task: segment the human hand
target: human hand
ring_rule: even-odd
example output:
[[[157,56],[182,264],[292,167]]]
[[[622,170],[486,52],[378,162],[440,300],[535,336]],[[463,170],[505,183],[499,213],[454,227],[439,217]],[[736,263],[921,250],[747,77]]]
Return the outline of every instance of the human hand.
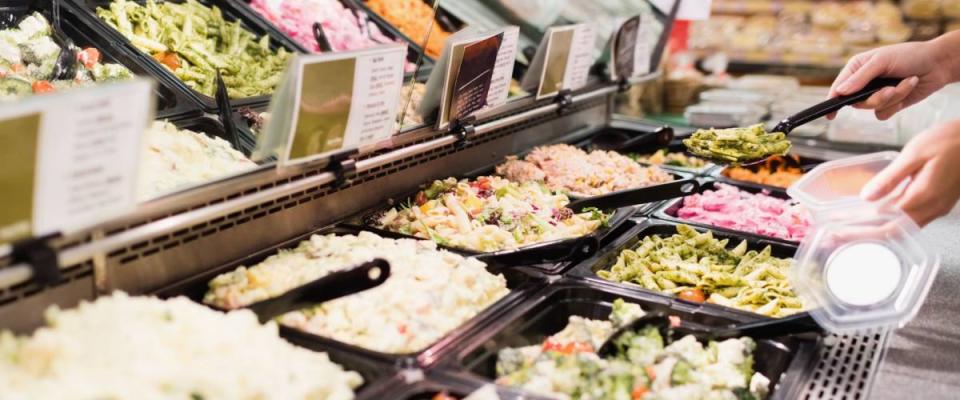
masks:
[[[960,198],[960,120],[933,127],[910,141],[896,159],[864,186],[861,195],[865,200],[874,201],[890,195],[904,180],[911,179],[905,188],[894,201],[895,205],[905,212],[921,227],[950,212]]]
[[[942,43],[935,41],[903,43],[874,49],[857,55],[851,58],[834,82],[830,90],[830,97],[849,95],[861,89],[874,78],[883,77],[893,77],[906,78],[897,86],[882,89],[854,107],[875,110],[876,117],[881,120],[886,120],[901,110],[919,102],[952,81],[951,67],[943,62],[945,55]],[[835,113],[828,116],[830,120],[835,117]]]

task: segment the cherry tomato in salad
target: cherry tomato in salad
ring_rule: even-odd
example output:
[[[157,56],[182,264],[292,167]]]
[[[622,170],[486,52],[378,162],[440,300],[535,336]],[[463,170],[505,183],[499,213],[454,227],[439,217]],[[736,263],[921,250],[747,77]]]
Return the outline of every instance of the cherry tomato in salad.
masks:
[[[43,80],[38,80],[33,83],[32,86],[33,93],[38,94],[47,93],[51,93],[55,91],[54,87],[49,81]]]
[[[643,396],[650,390],[645,386],[641,385],[633,390],[631,393],[631,398],[634,400],[638,400],[643,398]]]
[[[415,202],[418,206],[421,205],[425,204],[428,200],[428,199],[425,192],[423,191],[419,191],[421,192],[418,192],[415,198]]]
[[[101,55],[98,49],[94,48],[87,48],[77,53],[77,60],[81,63],[88,69],[90,69],[98,63],[100,63]]]
[[[690,289],[681,291],[678,296],[681,299],[693,302],[701,303],[706,301],[704,292],[701,289],[698,288],[694,289]]]

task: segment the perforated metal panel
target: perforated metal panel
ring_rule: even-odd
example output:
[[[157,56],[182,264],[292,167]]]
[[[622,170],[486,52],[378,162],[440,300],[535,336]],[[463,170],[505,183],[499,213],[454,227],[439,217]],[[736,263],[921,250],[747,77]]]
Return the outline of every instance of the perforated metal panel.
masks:
[[[855,335],[832,335],[826,339],[826,345],[823,349],[822,357],[809,378],[806,388],[799,398],[805,400],[827,399],[834,400],[853,400],[868,399],[873,381],[883,356],[888,336],[888,331],[870,331]]]

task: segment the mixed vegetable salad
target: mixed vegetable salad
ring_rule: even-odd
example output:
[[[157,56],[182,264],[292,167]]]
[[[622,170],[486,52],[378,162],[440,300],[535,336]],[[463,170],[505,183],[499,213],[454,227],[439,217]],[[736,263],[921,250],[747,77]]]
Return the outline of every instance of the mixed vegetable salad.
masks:
[[[552,191],[540,182],[532,181],[517,183],[497,176],[483,176],[473,180],[450,178],[435,181],[406,204],[370,218],[366,224],[392,231],[429,239],[442,245],[485,252],[514,248],[554,240],[578,237],[591,233],[606,224],[610,215],[598,209],[585,209],[578,213],[566,206],[569,202],[567,196]]]
[[[102,63],[100,51],[95,48],[61,47],[53,38],[53,27],[43,15],[35,12],[24,18],[16,27],[0,31],[0,100],[14,99],[34,94],[50,93],[73,87],[87,86],[97,83],[129,79],[134,76],[128,69],[118,64]],[[58,60],[65,51],[75,54],[67,65],[58,65]],[[58,80],[57,68],[65,68]]]
[[[787,278],[788,269],[793,262],[789,259],[783,259],[772,256],[770,245],[761,251],[747,250],[747,242],[743,241],[732,249],[727,248],[729,241],[715,239],[710,231],[701,233],[686,225],[677,225],[677,234],[667,237],[656,235],[646,236],[631,249],[625,249],[619,255],[615,264],[607,269],[597,271],[597,275],[606,280],[636,284],[648,289],[677,295],[682,299],[698,302],[708,302],[741,309],[772,317],[782,317],[803,311],[805,306],[793,290]]]
[[[540,345],[504,349],[499,352],[497,364],[497,383],[510,386],[516,386],[535,393],[564,399],[629,400],[680,399],[757,399],[765,397],[769,389],[769,379],[753,370],[753,354],[755,342],[747,337],[703,344],[693,336],[687,336],[672,342],[653,327],[644,328],[636,332],[628,332],[616,339],[616,353],[604,358],[594,352],[619,328],[644,315],[644,311],[637,305],[617,299],[608,320],[595,320],[570,315],[567,326],[561,331],[549,337]]]
[[[762,123],[748,127],[698,130],[689,138],[683,140],[684,144],[690,152],[696,155],[711,159],[725,161],[732,164],[736,164],[758,160],[773,155],[785,155],[790,151],[791,144],[784,133],[778,132],[767,133]]]
[[[123,35],[136,47],[149,55],[165,68],[172,72],[189,87],[212,98],[216,88],[216,73],[220,71],[231,98],[251,97],[271,94],[278,83],[292,55],[283,48],[272,50],[268,36],[257,37],[243,27],[239,21],[230,22],[225,19],[219,8],[206,6],[195,0],[187,0],[182,3],[148,0],[142,5],[135,1],[113,0],[108,7],[98,7],[97,14],[100,18]]]

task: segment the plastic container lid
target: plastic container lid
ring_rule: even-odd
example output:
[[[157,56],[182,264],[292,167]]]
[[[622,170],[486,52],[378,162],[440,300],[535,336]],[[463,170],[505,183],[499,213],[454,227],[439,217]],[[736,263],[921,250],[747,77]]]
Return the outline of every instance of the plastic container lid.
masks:
[[[814,225],[798,250],[790,276],[792,284],[817,322],[827,330],[840,333],[872,328],[900,327],[912,320],[923,303],[939,268],[939,256],[928,245],[920,229],[908,216],[885,201],[865,202],[858,196],[863,186],[897,156],[897,152],[882,152],[824,163],[808,173],[788,189],[788,193],[811,211]]]

